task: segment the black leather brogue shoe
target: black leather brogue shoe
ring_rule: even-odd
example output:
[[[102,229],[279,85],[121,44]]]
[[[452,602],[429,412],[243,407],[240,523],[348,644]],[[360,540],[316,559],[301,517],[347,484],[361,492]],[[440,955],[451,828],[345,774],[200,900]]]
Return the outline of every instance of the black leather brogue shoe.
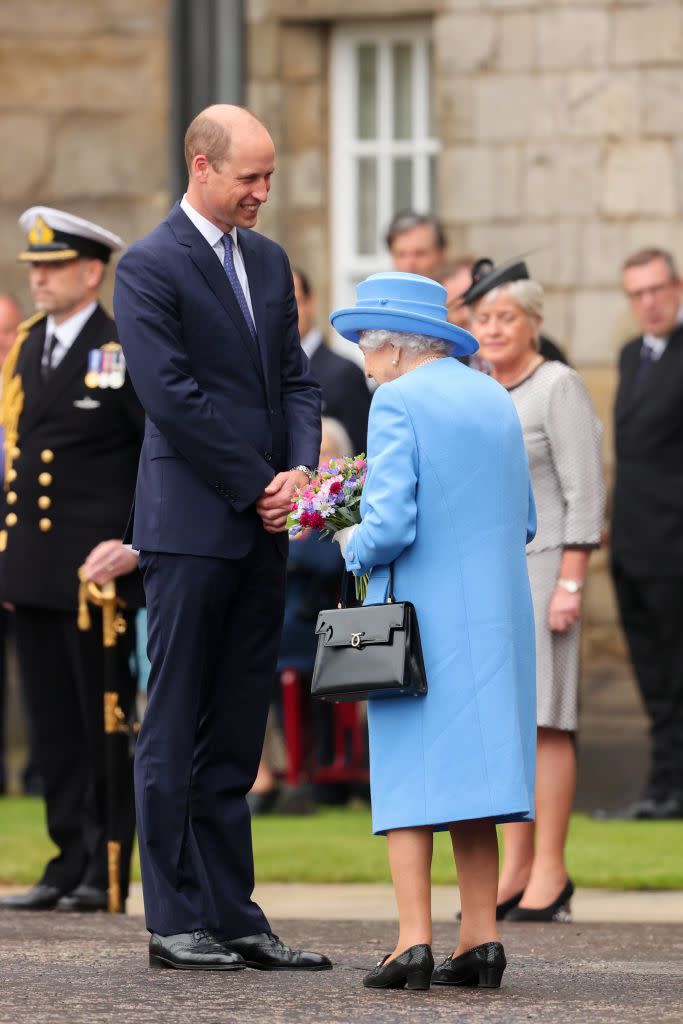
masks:
[[[318,971],[332,968],[332,962],[323,954],[292,949],[285,944],[274,933],[262,933],[222,942],[225,948],[239,954],[249,967],[262,970],[283,971]]]
[[[30,911],[45,911],[54,909],[63,893],[59,888],[43,884],[37,884],[27,892],[5,896],[0,901],[0,909]]]
[[[61,897],[56,905],[56,909],[61,912],[94,912],[107,910],[107,891],[93,887],[81,885],[69,893]]]
[[[191,932],[165,936],[152,933],[149,943],[149,966],[155,968],[170,968],[186,970],[237,970],[245,968],[246,964],[241,956],[230,951],[209,932],[203,929]]]

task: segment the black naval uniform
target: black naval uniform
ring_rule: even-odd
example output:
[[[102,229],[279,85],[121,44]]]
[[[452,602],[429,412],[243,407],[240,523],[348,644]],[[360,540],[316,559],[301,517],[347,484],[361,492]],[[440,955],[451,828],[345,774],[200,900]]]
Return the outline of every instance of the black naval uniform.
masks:
[[[77,629],[78,569],[98,542],[122,537],[132,502],[145,418],[127,375],[121,387],[86,386],[89,353],[118,340],[114,322],[99,305],[58,365],[45,378],[41,369],[46,329],[45,317],[32,325],[20,351],[13,376],[21,376],[24,395],[16,448],[9,456],[0,539],[0,598],[15,605],[17,655],[27,696],[28,712],[44,787],[49,834],[60,852],[46,867],[41,883],[67,893],[80,885],[107,890],[103,707],[103,655],[101,617],[94,611],[91,631]],[[138,570],[116,580],[117,592],[126,602],[129,628],[118,644],[120,706],[128,715],[135,697],[135,677],[131,665],[135,643],[134,610],[145,602]],[[134,830],[132,768],[121,781],[122,895],[125,900]]]

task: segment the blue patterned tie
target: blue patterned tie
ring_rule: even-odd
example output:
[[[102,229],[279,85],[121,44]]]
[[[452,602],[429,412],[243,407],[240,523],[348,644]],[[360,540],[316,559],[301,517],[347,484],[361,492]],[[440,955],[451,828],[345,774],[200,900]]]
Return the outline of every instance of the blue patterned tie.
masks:
[[[254,322],[235,268],[233,249],[233,240],[231,234],[224,234],[222,238],[224,249],[224,258],[223,263],[225,271],[241,310],[248,327],[253,338],[256,339],[256,331]]]
[[[657,358],[652,348],[643,342],[641,346],[639,366],[636,371],[634,384],[636,393],[640,392],[651,370],[653,365],[657,362]]]

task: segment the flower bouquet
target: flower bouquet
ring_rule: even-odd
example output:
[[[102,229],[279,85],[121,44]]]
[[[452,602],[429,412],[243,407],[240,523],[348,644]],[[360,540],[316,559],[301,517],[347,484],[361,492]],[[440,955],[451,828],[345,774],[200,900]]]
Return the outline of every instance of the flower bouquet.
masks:
[[[333,459],[320,465],[308,485],[297,490],[287,521],[287,526],[290,538],[296,538],[309,529],[319,531],[321,538],[332,535],[338,530],[360,523],[360,502],[367,471],[366,455],[362,454],[357,456]],[[357,598],[363,600],[367,592],[368,575],[354,578]]]

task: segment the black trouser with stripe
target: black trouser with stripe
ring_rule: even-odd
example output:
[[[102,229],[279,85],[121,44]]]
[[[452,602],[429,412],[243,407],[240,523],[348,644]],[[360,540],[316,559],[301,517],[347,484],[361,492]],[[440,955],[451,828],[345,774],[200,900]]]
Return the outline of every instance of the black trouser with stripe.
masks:
[[[107,889],[105,751],[103,705],[104,657],[101,614],[92,608],[92,628],[84,633],[78,629],[76,612],[22,607],[16,609],[16,641],[18,661],[38,766],[44,783],[48,832],[59,851],[47,865],[40,881],[67,893],[80,884]],[[133,764],[130,757],[117,780],[119,833],[122,844],[121,869],[122,897],[127,894],[134,827]],[[127,615],[128,629],[115,646],[120,706],[128,716],[135,698],[136,680],[132,665],[135,642],[134,612]]]

